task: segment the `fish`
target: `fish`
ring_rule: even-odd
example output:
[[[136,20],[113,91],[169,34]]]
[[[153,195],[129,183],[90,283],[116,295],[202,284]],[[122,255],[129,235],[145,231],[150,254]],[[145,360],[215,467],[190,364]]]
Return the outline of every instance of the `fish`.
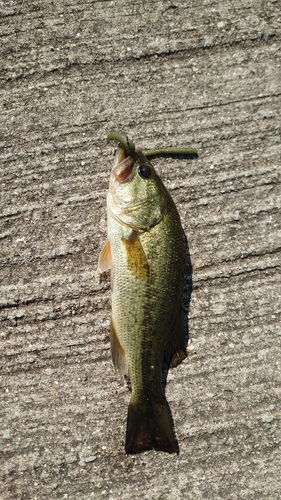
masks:
[[[111,172],[107,200],[107,239],[99,254],[98,269],[99,274],[111,269],[111,294],[112,310],[110,328],[110,346],[113,365],[122,375],[129,375],[131,394],[128,410],[125,445],[125,452],[130,455],[153,449],[171,453],[179,453],[179,448],[175,434],[171,411],[165,395],[162,383],[163,362],[174,368],[185,359],[186,355],[183,307],[183,293],[186,253],[183,229],[177,209],[171,196],[149,160],[153,155],[153,151],[145,154],[140,150],[136,150],[134,144],[123,134],[114,131],[108,135],[108,140],[118,140],[118,145]],[[190,152],[196,154],[196,150],[185,150]]]

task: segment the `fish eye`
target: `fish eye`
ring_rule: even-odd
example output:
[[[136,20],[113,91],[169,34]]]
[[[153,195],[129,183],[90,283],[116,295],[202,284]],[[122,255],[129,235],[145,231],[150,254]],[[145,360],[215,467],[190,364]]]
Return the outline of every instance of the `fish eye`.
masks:
[[[152,173],[151,167],[147,165],[142,165],[138,167],[138,172],[141,178],[145,179],[149,179],[147,178],[151,177]]]

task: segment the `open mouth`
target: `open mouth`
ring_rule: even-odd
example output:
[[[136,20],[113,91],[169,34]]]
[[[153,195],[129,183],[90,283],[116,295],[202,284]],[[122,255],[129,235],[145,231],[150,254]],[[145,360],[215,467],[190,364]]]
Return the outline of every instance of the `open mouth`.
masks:
[[[125,182],[130,180],[133,176],[134,159],[129,156],[129,157],[125,158],[113,168],[112,172],[112,176],[113,174],[115,180],[121,183]]]

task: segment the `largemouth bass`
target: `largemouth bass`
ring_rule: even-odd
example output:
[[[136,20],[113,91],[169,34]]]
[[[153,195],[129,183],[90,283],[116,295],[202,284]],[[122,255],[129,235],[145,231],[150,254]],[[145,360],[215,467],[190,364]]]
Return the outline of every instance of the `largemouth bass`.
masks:
[[[131,385],[131,398],[128,410],[125,450],[129,455],[151,449],[178,453],[178,444],[175,436],[171,414],[162,386],[162,372],[163,360],[175,367],[186,357],[182,301],[185,264],[185,250],[184,235],[178,212],[170,195],[148,159],[149,156],[161,154],[161,150],[151,151],[144,154],[135,148],[133,143],[125,136],[114,132],[108,135],[108,139],[119,141],[110,178],[109,192],[107,198],[108,239],[100,252],[98,268],[101,273],[111,268],[112,292],[111,345],[111,353],[114,366],[122,374],[129,374]],[[177,149],[168,152],[178,154],[197,154],[194,150]]]

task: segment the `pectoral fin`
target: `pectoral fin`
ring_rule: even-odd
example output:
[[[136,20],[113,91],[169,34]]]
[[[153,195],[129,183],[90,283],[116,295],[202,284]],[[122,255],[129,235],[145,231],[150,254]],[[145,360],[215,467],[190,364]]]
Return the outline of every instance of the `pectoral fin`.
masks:
[[[143,281],[147,281],[149,276],[149,265],[145,253],[143,249],[137,233],[133,231],[129,238],[123,238],[123,243],[125,247],[126,251],[127,262],[128,268],[132,273],[136,277]]]
[[[102,273],[108,270],[112,267],[112,260],[111,249],[109,240],[107,240],[105,244],[103,246],[100,252],[98,263],[98,270],[101,274]]]
[[[111,319],[110,332],[110,344],[112,360],[115,368],[117,370],[123,375],[126,375],[128,372],[128,364],[126,358],[125,352],[119,341],[114,325],[112,320]]]

